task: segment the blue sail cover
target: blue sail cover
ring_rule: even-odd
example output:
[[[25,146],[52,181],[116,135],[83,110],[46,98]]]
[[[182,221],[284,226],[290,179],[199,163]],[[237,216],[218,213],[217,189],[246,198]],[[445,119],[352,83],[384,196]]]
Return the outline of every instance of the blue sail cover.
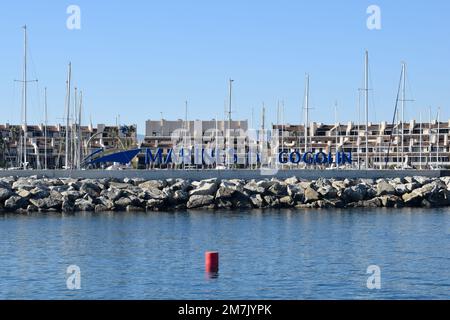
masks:
[[[115,153],[104,156],[96,159],[90,162],[90,164],[105,163],[111,163],[113,162],[122,164],[126,164],[130,162],[141,150],[142,149],[135,149],[133,150],[129,150]]]

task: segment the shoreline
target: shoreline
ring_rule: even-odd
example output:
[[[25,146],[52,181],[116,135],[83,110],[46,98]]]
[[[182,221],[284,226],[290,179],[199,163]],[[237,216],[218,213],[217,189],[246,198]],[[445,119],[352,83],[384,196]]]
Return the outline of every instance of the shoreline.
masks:
[[[173,178],[161,180],[148,180],[141,178],[107,178],[91,179],[18,177],[11,176],[0,178],[0,213],[62,212],[66,213],[77,212],[111,212],[116,211],[139,212],[147,212],[207,209],[235,210],[248,209],[293,209],[316,208],[337,209],[360,208],[397,208],[412,207],[433,208],[450,206],[450,177],[427,177],[419,176],[398,178],[364,179],[333,179],[319,178],[315,180],[307,180],[294,177],[283,179],[272,178],[247,180],[241,179],[225,179],[187,180],[179,178]]]

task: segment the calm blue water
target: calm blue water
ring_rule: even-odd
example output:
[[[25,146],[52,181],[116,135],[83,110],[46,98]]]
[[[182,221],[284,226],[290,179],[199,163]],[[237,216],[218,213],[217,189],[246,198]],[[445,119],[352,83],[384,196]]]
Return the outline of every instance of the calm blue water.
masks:
[[[82,214],[73,216],[47,215],[24,216],[0,215],[0,298],[25,299],[79,299],[83,298],[116,299],[375,299],[383,298],[394,299],[450,299],[450,210],[405,210],[326,211],[218,212],[197,212],[141,214],[118,213],[104,214]],[[218,250],[220,254],[220,271],[218,277],[211,278],[204,274],[204,252],[208,250]],[[81,268],[81,289],[73,291],[66,288],[66,267],[75,264]],[[381,269],[381,290],[368,290],[366,269],[370,265],[378,265]]]

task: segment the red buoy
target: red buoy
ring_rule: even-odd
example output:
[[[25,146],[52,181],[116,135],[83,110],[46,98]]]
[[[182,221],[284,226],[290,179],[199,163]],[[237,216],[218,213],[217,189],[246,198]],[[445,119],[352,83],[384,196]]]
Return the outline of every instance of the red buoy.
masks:
[[[206,252],[205,255],[205,268],[206,272],[214,273],[218,272],[219,268],[219,253],[217,252]]]

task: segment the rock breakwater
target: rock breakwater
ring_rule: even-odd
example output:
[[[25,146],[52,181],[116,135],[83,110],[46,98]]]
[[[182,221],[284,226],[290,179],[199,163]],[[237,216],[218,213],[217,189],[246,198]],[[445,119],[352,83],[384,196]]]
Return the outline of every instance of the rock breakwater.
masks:
[[[35,212],[118,211],[150,211],[196,209],[238,209],[291,208],[364,208],[441,207],[450,206],[450,177],[432,178],[418,176],[392,179],[348,179],[340,180],[320,178],[311,182],[294,177],[284,180],[274,179],[248,180],[236,179],[226,180],[212,179],[197,181],[178,179],[155,180],[133,179],[115,179],[111,178],[99,179],[48,178],[29,177],[25,178],[10,177],[0,178],[0,212],[13,212],[20,213]]]

